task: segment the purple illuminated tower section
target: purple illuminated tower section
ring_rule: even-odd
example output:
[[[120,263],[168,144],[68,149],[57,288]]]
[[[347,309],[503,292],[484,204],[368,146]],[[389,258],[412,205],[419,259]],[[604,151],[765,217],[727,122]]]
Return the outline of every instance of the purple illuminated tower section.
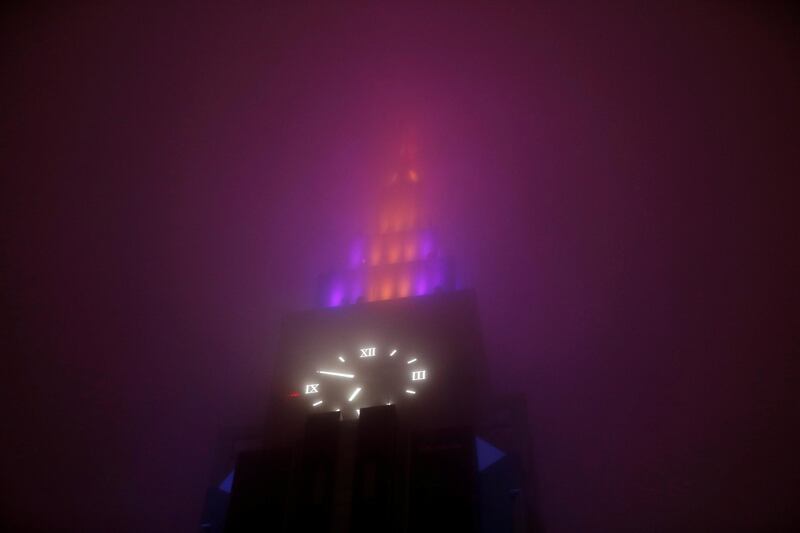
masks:
[[[319,278],[318,305],[332,307],[359,303],[418,296],[457,288],[451,261],[441,253],[422,200],[422,182],[416,160],[416,150],[408,143],[403,149],[395,170],[389,177],[379,199],[376,219],[369,231],[355,239],[350,246],[347,268],[327,273]]]

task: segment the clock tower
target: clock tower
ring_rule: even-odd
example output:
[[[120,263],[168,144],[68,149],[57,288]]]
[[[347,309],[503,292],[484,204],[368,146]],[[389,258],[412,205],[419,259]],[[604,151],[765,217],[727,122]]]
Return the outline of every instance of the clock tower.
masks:
[[[371,228],[352,242],[345,267],[322,275],[317,284],[317,308],[284,317],[271,391],[269,411],[260,444],[237,455],[234,475],[228,479],[230,501],[224,531],[424,532],[459,531],[525,531],[526,498],[519,496],[523,484],[525,445],[519,446],[521,457],[512,460],[511,441],[499,448],[478,435],[498,429],[492,421],[501,405],[489,388],[475,292],[458,288],[451,260],[441,251],[421,194],[424,181],[411,144],[402,149],[397,166],[387,178]],[[517,417],[518,427],[506,433],[524,433],[524,418]],[[494,479],[486,478],[487,463],[493,465]]]
[[[409,142],[402,150],[395,168],[386,179],[377,204],[377,213],[373,213],[373,222],[366,232],[354,240],[349,248],[347,268],[321,276],[318,288],[318,304],[323,307],[336,307],[351,304],[406,298],[456,289],[453,265],[439,248],[429,212],[423,201],[422,191],[424,183],[416,161],[416,148]]]

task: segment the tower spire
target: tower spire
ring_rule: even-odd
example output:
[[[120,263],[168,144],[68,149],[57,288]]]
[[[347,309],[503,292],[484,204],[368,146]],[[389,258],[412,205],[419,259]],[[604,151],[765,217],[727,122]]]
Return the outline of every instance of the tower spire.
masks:
[[[378,204],[377,223],[351,245],[349,269],[324,276],[320,293],[321,305],[332,306],[423,295],[438,290],[454,288],[452,271],[447,260],[440,255],[432,229],[424,212],[421,195],[420,172],[417,159],[418,148],[412,137],[406,136],[400,148],[389,182],[382,192]]]
[[[390,182],[390,184],[408,182],[415,183],[419,181],[419,173],[417,157],[418,151],[416,142],[410,133],[407,132],[401,145]]]

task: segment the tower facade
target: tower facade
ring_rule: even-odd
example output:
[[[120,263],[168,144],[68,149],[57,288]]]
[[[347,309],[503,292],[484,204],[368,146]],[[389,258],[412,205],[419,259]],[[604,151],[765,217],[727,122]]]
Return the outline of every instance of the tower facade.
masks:
[[[424,185],[416,159],[416,149],[409,143],[402,150],[394,170],[386,180],[377,203],[377,211],[369,228],[350,244],[346,268],[329,272],[320,278],[317,302],[320,306],[329,307],[425,295],[457,288],[452,262],[440,249],[422,193]]]
[[[423,182],[412,146],[406,146],[381,191],[369,229],[352,242],[345,267],[320,277],[317,308],[284,316],[272,378],[270,406],[258,445],[239,447],[240,453],[230,459],[235,468],[210,495],[231,503],[225,517],[205,518],[205,531],[279,531],[429,533],[444,531],[515,533],[527,531],[525,515],[523,444],[518,454],[512,451],[525,427],[521,417],[495,416],[504,407],[490,390],[475,292],[457,289],[452,263],[438,245],[422,193]]]

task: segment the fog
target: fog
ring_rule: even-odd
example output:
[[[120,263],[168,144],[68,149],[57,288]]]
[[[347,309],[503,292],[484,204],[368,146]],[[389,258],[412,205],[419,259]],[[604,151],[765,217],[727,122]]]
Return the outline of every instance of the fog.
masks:
[[[536,510],[546,531],[787,531],[800,521],[798,506],[798,237],[796,181],[800,84],[796,12],[782,5],[593,3],[513,5],[400,3],[235,4],[12,6],[2,16],[2,231],[3,356],[0,449],[0,523],[15,531],[191,531],[199,521],[216,437],[223,428],[253,423],[263,413],[282,315],[312,306],[316,275],[345,264],[349,239],[365,228],[383,179],[409,130],[419,146],[420,175],[444,247],[455,259],[462,284],[477,291],[494,385],[527,395],[535,467]]]

